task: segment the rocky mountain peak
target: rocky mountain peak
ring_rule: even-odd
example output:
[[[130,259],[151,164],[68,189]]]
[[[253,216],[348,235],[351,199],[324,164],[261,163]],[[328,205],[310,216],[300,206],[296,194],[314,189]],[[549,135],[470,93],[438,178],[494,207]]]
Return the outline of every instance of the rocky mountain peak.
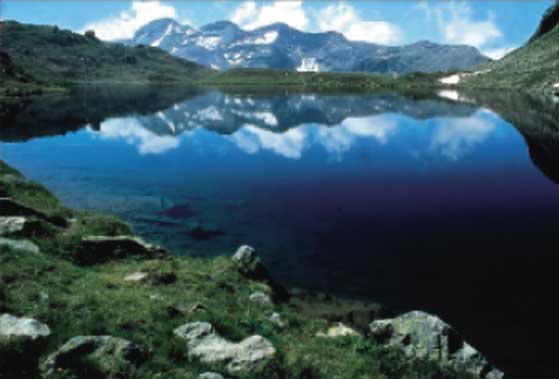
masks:
[[[217,69],[242,68],[265,68],[307,71],[328,71],[345,72],[360,71],[403,74],[415,71],[426,72],[443,71],[451,68],[468,69],[490,61],[473,47],[443,45],[422,41],[417,44],[400,47],[388,47],[365,42],[348,41],[342,34],[335,32],[310,33],[298,30],[284,23],[275,23],[252,30],[244,30],[231,21],[219,21],[204,26],[197,30],[181,24],[172,19],[163,19],[151,22],[139,30],[129,44],[142,44],[160,47],[174,55]]]

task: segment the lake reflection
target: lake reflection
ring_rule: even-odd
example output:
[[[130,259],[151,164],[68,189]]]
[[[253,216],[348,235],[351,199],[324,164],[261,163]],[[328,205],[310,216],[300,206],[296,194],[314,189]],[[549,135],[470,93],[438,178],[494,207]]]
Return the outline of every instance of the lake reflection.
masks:
[[[392,94],[263,94],[137,89],[132,93],[90,88],[65,98],[54,98],[8,111],[0,133],[5,161],[47,186],[68,205],[113,213],[125,218],[143,237],[163,243],[179,254],[206,255],[231,254],[239,243],[248,243],[258,248],[274,276],[287,285],[315,288],[382,301],[397,310],[420,308],[438,313],[452,323],[500,366],[521,377],[527,372],[543,377],[554,370],[542,337],[534,336],[529,324],[538,308],[538,322],[545,320],[546,302],[554,294],[550,279],[554,274],[557,233],[559,149],[556,108],[542,109],[530,99],[474,94],[463,98],[453,94],[403,96]],[[522,353],[508,349],[508,345],[523,343]]]

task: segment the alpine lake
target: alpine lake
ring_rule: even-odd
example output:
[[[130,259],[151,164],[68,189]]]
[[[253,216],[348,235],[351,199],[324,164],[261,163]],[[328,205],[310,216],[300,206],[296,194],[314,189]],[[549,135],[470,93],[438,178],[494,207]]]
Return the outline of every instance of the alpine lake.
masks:
[[[147,241],[162,244],[176,254],[203,256],[231,255],[240,244],[254,245],[274,278],[284,285],[379,302],[396,312],[421,309],[438,315],[452,325],[497,366],[516,378],[547,378],[556,375],[554,302],[559,258],[559,104],[508,93],[461,93],[451,90],[411,94],[379,93],[304,93],[290,90],[200,89],[127,86],[75,88],[69,93],[8,106],[1,116],[2,159],[52,191],[67,206],[112,214],[123,218]]]

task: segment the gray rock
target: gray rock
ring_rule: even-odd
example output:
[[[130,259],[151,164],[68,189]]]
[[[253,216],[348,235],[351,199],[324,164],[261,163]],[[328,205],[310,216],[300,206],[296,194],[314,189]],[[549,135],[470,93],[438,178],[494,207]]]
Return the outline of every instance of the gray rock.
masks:
[[[23,240],[9,239],[0,237],[0,247],[6,247],[11,249],[15,251],[24,252],[39,253],[40,251],[39,247],[32,242],[27,240]]]
[[[45,338],[49,336],[51,332],[48,326],[34,319],[28,318],[21,318],[8,314],[2,314],[0,317],[0,338],[25,338],[33,341]]]
[[[198,377],[198,379],[229,379],[218,373],[208,372],[207,372],[200,374]]]
[[[48,357],[41,367],[44,379],[56,378],[60,376],[60,372],[76,373],[84,370],[91,369],[97,371],[99,376],[108,379],[117,379],[127,378],[134,368],[144,362],[147,357],[144,350],[127,340],[110,336],[77,336],[68,341],[53,354]],[[84,367],[86,361],[93,366]]]
[[[0,217],[0,236],[7,235],[20,232],[24,230],[26,219],[25,217],[17,216],[9,216],[7,217]]]
[[[165,249],[159,246],[148,244],[139,238],[131,236],[87,236],[81,239],[80,246],[77,251],[75,257],[77,262],[81,264],[93,264],[100,263],[112,260],[127,258],[133,256],[148,258],[159,258],[166,255]]]
[[[257,254],[255,249],[247,245],[243,245],[238,248],[232,259],[236,264],[241,274],[251,277],[263,277],[265,270],[261,263],[259,256]]]
[[[58,217],[51,217],[44,213],[26,206],[8,197],[0,197],[0,216],[21,216],[32,217],[43,220],[56,225],[61,226],[66,226],[67,222],[64,218]]]
[[[260,336],[256,335],[251,336],[237,343],[229,341],[217,334],[212,325],[206,322],[196,322],[186,324],[174,330],[174,335],[180,340],[186,342],[189,357],[195,358],[205,363],[226,363],[227,370],[232,373],[243,371],[254,371],[258,370],[271,358],[275,355],[276,350],[268,340]]]
[[[319,337],[333,338],[351,336],[361,336],[358,332],[352,328],[345,325],[339,322],[329,328],[328,328],[327,332],[319,332],[315,335]]]
[[[272,323],[281,328],[283,328],[287,326],[287,322],[283,320],[283,319],[279,313],[275,312],[270,315],[269,320]]]
[[[461,369],[465,369],[472,374],[483,379],[500,379],[505,375],[490,365],[484,357],[470,345],[462,339],[452,327],[437,317],[421,311],[413,311],[392,319],[374,321],[370,326],[370,331],[373,337],[387,345],[399,348],[410,358],[420,358],[439,362],[441,365],[450,366]]]
[[[149,275],[148,273],[140,272],[135,272],[124,277],[124,281],[131,282],[140,282],[145,280],[148,279]]]
[[[46,346],[46,339],[51,333],[48,326],[34,319],[17,317],[9,314],[2,314],[0,317],[0,377],[5,378],[16,378],[21,377],[21,374],[37,366],[39,357]]]
[[[271,297],[266,294],[263,292],[259,291],[254,293],[249,296],[249,300],[256,303],[263,305],[267,304],[271,304],[272,302]]]

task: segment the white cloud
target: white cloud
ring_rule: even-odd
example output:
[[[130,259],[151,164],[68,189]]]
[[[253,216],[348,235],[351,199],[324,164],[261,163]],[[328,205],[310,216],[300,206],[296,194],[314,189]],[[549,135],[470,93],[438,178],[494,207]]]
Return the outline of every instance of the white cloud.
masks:
[[[101,138],[110,140],[121,139],[125,141],[129,144],[138,146],[138,150],[140,154],[161,154],[178,147],[180,143],[179,137],[171,136],[160,136],[144,128],[136,118],[116,118],[107,120],[102,123],[98,132],[93,132]]]
[[[301,158],[307,136],[306,131],[302,128],[297,128],[291,129],[281,134],[261,129],[252,125],[245,125],[244,127],[232,135],[231,138],[239,148],[249,154],[253,154],[261,150],[267,150],[290,159],[297,159]]]
[[[476,116],[470,118],[444,121],[437,129],[432,139],[431,148],[438,151],[451,160],[456,161],[467,153],[475,146],[485,141],[494,131],[496,127],[494,123]]]
[[[444,29],[446,41],[455,44],[464,44],[473,46],[478,48],[497,38],[504,36],[492,18],[484,21],[473,21],[467,17],[465,18],[456,17],[446,25]]]
[[[396,131],[397,125],[394,120],[381,116],[369,116],[371,117],[353,118],[349,118],[336,127],[322,127],[318,133],[318,140],[328,152],[339,154],[349,150],[357,138],[372,138],[382,144],[388,143],[388,137]]]
[[[497,60],[502,58],[509,53],[516,49],[516,47],[504,46],[506,47],[501,47],[492,49],[482,50],[482,53],[488,57],[492,59]]]
[[[177,12],[173,6],[163,4],[159,1],[133,1],[131,6],[128,10],[121,12],[118,16],[109,18],[95,22],[89,23],[82,30],[94,30],[98,38],[105,40],[110,40],[131,38],[138,29],[151,21],[162,18],[177,18]]]
[[[305,30],[309,24],[309,20],[303,7],[303,2],[300,0],[294,1],[275,1],[269,4],[258,5],[253,1],[246,1],[237,8],[231,16],[231,20],[242,27],[250,30],[278,22],[282,22],[301,30]]]
[[[396,25],[383,21],[364,21],[354,8],[350,4],[340,3],[328,6],[322,9],[318,14],[318,26],[321,31],[336,31],[345,35],[349,40],[362,41],[381,44],[392,44],[401,40],[401,31]]]
[[[481,48],[497,41],[503,37],[503,34],[496,22],[495,15],[490,12],[484,19],[475,18],[474,13],[470,5],[465,1],[453,1],[442,4],[438,3],[434,4],[427,1],[422,1],[415,8],[425,13],[427,22],[436,21],[439,29],[445,42],[455,44],[464,44],[473,46],[477,48]]]

